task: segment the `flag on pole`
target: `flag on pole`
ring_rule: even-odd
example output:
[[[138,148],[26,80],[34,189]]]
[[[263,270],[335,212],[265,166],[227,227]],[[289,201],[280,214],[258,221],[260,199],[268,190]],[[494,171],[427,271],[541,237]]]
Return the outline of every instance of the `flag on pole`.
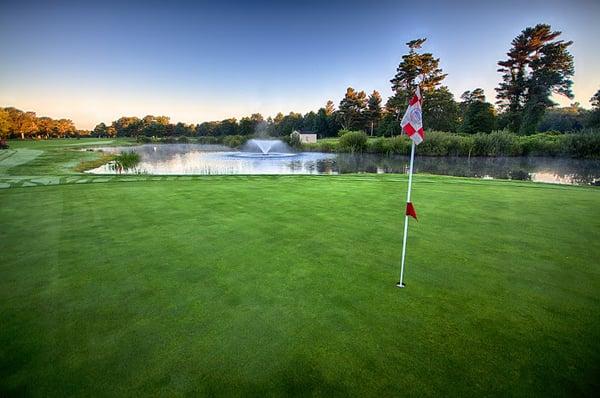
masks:
[[[406,211],[405,215],[413,217],[414,219],[418,221],[416,211],[412,203],[413,202],[407,202]]]
[[[415,93],[411,99],[405,114],[401,122],[401,126],[403,130],[416,145],[420,144],[424,138],[424,132],[422,120],[422,97],[418,86]]]
[[[395,285],[401,288],[405,287],[404,280],[404,271],[406,250],[409,216],[417,219],[416,211],[411,201],[411,194],[415,147],[424,140],[424,132],[422,120],[422,98],[419,87],[417,87],[414,95],[411,99],[408,107],[401,122],[401,126],[403,130],[412,141],[409,168],[409,174],[405,217],[402,254],[401,262],[400,281]]]

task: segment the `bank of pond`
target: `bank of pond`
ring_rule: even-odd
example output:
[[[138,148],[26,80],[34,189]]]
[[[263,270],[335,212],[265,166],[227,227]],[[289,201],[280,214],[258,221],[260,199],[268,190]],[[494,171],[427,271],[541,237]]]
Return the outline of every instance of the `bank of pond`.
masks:
[[[436,131],[426,131],[426,139],[418,146],[417,155],[424,156],[505,157],[527,156],[560,157],[591,159],[600,158],[600,129],[591,129],[573,133],[540,133],[523,137],[506,131],[499,131],[466,135]],[[289,136],[277,137],[286,141],[298,150],[331,153],[338,152],[384,154],[410,155],[411,141],[404,135],[389,137],[370,137],[362,131],[342,131],[340,137],[319,139],[316,143],[307,143],[293,142]],[[137,137],[138,143],[182,143],[221,144],[234,148],[239,148],[251,137],[235,135],[219,137],[207,136],[192,137]]]

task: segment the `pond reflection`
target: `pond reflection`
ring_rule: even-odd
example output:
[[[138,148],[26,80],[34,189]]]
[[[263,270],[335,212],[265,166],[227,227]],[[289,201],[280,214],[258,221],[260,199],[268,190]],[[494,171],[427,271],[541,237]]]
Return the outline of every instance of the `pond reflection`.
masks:
[[[131,147],[113,147],[103,148],[105,152],[113,153],[125,151],[134,151],[141,154],[141,161],[137,167],[125,172],[164,175],[198,174],[203,175],[226,174],[335,174],[358,173],[407,173],[409,157],[396,155],[356,154],[345,154],[305,152],[279,157],[268,158],[239,156],[239,152],[235,152],[226,147],[215,145],[181,144],[151,144]],[[562,184],[600,185],[600,161],[559,158],[524,157],[510,158],[419,157],[415,161],[415,173],[423,173],[491,179],[501,179],[524,180]],[[114,174],[109,165],[104,165],[89,172],[99,174]]]

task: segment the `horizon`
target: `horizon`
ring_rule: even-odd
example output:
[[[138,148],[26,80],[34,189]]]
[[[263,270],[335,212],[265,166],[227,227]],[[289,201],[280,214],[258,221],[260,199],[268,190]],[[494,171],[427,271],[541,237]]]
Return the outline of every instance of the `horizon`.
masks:
[[[600,31],[594,20],[600,13],[600,4],[591,1],[563,2],[544,2],[535,0],[522,5],[515,1],[505,5],[460,2],[452,5],[429,2],[415,9],[407,2],[374,6],[352,3],[293,5],[267,2],[251,5],[233,2],[221,3],[217,6],[180,3],[174,6],[153,2],[149,4],[83,4],[63,2],[50,5],[27,2],[0,5],[0,35],[5,61],[0,67],[0,106],[11,106],[43,116],[71,119],[79,129],[92,129],[100,122],[108,123],[122,116],[166,115],[174,122],[197,123],[261,113],[265,118],[281,113],[316,111],[331,99],[337,107],[348,86],[368,93],[377,89],[385,100],[391,95],[390,83],[403,54],[407,53],[406,42],[417,37],[427,37],[424,51],[433,53],[448,76],[443,82],[458,100],[462,92],[482,87],[489,102],[495,103],[495,89],[500,81],[496,63],[505,57],[512,39],[528,26],[546,22],[562,33],[560,39],[574,41],[570,48],[575,60],[574,99],[552,97],[562,107],[578,101],[584,108],[590,108],[589,99],[600,86],[600,58],[595,41]],[[28,29],[21,28],[26,17]]]

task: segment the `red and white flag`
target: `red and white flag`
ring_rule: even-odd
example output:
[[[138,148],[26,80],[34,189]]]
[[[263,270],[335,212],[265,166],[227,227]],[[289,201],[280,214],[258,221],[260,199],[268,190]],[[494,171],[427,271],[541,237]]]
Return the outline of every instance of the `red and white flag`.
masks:
[[[417,145],[423,141],[425,135],[424,134],[422,119],[422,97],[418,86],[414,95],[411,99],[408,107],[401,122],[402,129],[413,141]]]

